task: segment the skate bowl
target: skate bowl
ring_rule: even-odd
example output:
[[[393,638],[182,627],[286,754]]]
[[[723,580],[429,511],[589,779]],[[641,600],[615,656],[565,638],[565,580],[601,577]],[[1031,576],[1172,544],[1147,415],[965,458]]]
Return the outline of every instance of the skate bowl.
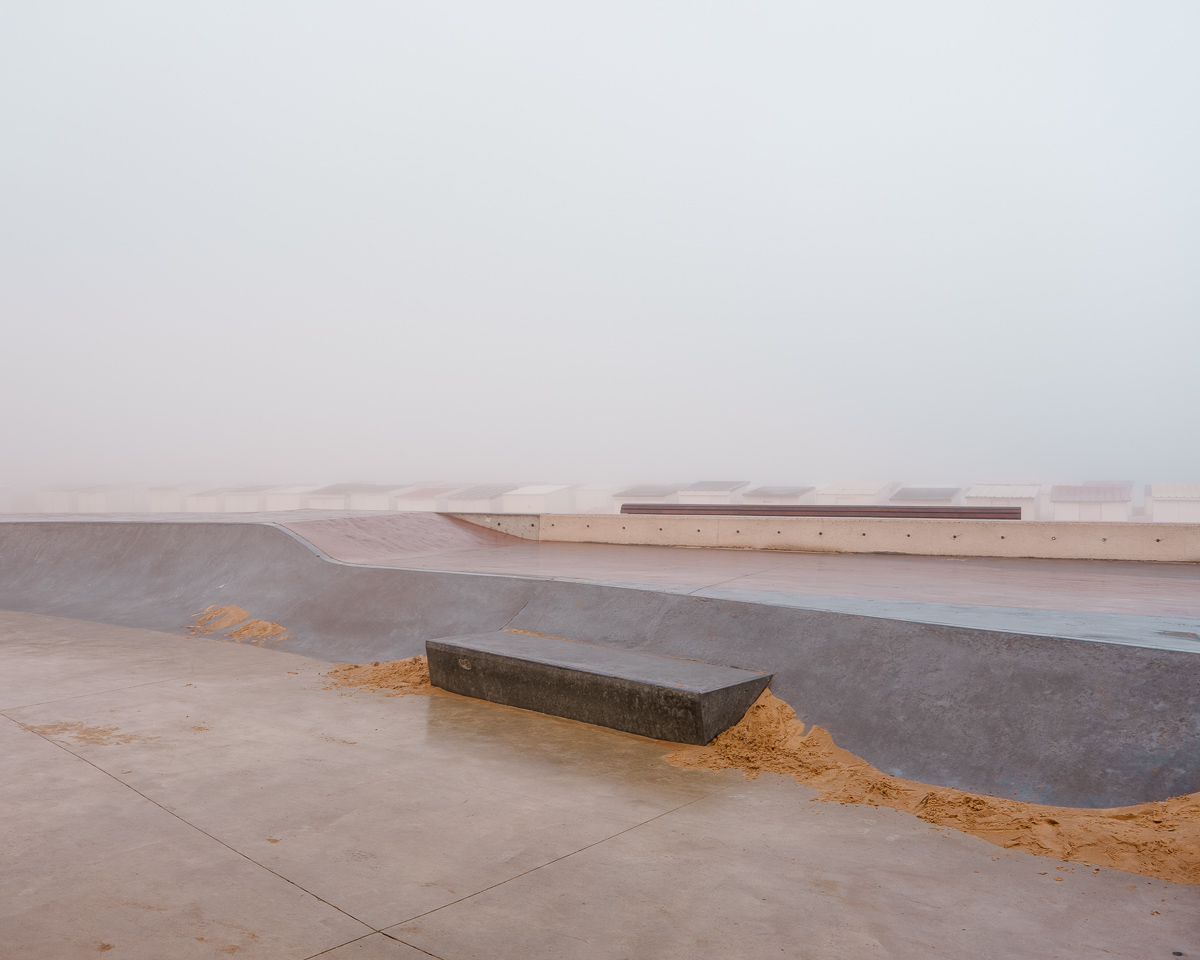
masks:
[[[762,600],[697,596],[649,586],[621,586],[538,577],[376,566],[337,561],[295,533],[274,523],[0,521],[0,608],[177,633],[212,605],[234,604],[289,629],[281,648],[331,661],[389,660],[423,654],[428,640],[513,631],[770,674],[772,691],[793,706],[803,722],[828,728],[837,743],[892,775],[983,793],[1067,806],[1110,807],[1200,791],[1200,645],[1173,649],[1082,641],[1027,624],[1018,632],[800,607]]]

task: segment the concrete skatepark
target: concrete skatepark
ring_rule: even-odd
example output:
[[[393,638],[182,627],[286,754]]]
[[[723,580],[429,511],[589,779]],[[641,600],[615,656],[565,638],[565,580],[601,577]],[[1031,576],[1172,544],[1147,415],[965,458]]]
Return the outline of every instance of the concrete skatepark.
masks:
[[[589,956],[922,956],[943,952],[982,956],[1195,955],[1197,888],[1011,852],[887,809],[820,803],[791,781],[667,767],[663,743],[459,697],[404,697],[321,689],[328,663],[394,660],[419,654],[430,639],[512,630],[772,674],[771,690],[848,749],[893,775],[998,796],[1081,807],[1118,806],[1200,791],[1200,573],[1195,564],[1046,559],[842,555],[529,541],[446,516],[385,516],[193,522],[10,521],[0,524],[0,606],[4,619],[7,796],[18,813],[17,847],[47,852],[38,882],[13,873],[2,937],[24,956],[217,956]],[[202,609],[227,603],[287,628],[286,638],[256,646],[182,633]]]

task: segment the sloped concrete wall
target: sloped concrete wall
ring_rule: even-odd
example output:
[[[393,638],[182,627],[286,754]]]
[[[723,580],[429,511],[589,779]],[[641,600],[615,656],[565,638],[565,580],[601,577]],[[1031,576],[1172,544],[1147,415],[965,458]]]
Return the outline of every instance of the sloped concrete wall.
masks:
[[[293,534],[272,524],[36,523],[0,523],[0,608],[179,632],[207,605],[235,603],[293,631],[287,649],[331,660],[367,661],[416,655],[426,639],[516,629],[775,673],[772,689],[808,722],[826,726],[839,743],[892,774],[982,792],[1077,806],[1122,805],[1200,790],[1200,654],[1031,636],[582,583],[360,566],[333,561]]]
[[[0,524],[0,608],[179,633],[209,604],[238,604],[256,617],[281,623],[295,635],[287,649],[333,661],[361,661],[409,656],[423,652],[422,642],[430,637],[499,630],[534,595],[536,580],[448,574],[360,566],[331,560],[294,534],[274,525],[244,523],[137,523],[35,522]]]

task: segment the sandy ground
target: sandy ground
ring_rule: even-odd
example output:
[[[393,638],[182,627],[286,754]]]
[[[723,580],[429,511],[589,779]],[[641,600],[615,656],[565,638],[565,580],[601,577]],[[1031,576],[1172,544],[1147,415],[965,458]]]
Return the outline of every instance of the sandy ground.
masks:
[[[819,790],[768,770],[751,780],[739,769],[684,769],[666,762],[674,746],[454,696],[401,696],[328,682],[329,664],[256,643],[177,636],[25,614],[0,614],[0,850],[0,940],[8,958],[114,957],[465,958],[930,957],[1164,957],[1200,954],[1200,887],[1059,861],[995,844],[889,808],[819,801]]]

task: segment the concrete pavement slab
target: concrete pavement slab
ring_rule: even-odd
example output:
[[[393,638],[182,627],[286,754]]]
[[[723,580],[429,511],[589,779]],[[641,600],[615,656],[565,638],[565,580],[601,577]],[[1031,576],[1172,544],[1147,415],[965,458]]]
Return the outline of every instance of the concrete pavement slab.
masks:
[[[781,778],[765,777],[728,788],[542,869],[387,931],[437,956],[473,960],[495,957],[574,957],[580,960],[625,960],[629,958],[776,957],[818,960],[834,957],[913,957],[948,956],[990,958],[1170,957],[1175,949],[1193,957],[1200,946],[1200,889],[1006,851],[972,837],[939,829],[891,809],[808,802],[814,792]]]

